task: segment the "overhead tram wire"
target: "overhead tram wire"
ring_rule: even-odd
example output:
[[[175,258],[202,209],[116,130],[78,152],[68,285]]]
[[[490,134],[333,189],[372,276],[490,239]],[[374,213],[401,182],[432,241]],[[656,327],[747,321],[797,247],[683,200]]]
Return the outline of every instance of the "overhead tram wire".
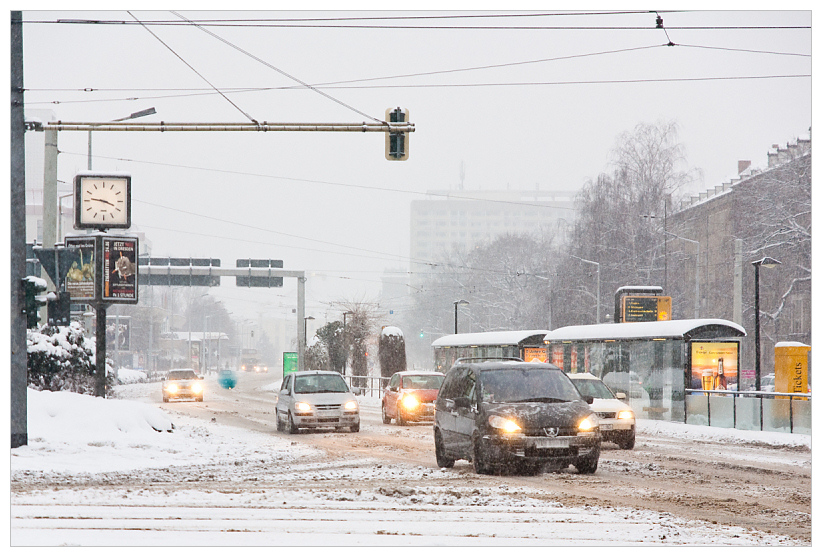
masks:
[[[442,193],[413,191],[377,186],[369,186],[339,182],[334,182],[272,175],[242,171],[236,171],[201,167],[171,163],[165,163],[118,157],[108,157],[100,155],[93,155],[95,159],[144,164],[210,172],[215,172],[247,176],[291,181],[314,184],[347,187],[375,191],[439,197],[463,201],[479,201],[526,207],[561,209],[567,208],[562,206],[505,200],[496,200],[460,195],[455,195]],[[60,154],[86,157],[87,154],[60,150]]]
[[[471,71],[502,68],[530,64],[559,61],[651,49],[668,46],[668,44],[658,44],[614,50],[574,54],[558,57],[502,63],[498,64],[439,70],[409,74],[402,74],[328,82],[314,83],[312,87],[325,87],[333,85],[360,83],[381,80],[428,76]],[[34,88],[26,87],[25,92],[107,92],[140,91],[157,92],[161,91],[202,93],[214,94],[213,88],[94,88],[90,87],[82,88]],[[674,46],[690,48],[699,48],[738,52],[787,56],[807,57],[811,58],[811,54],[744,49],[676,43]],[[230,87],[221,90],[233,93],[258,92],[288,89],[293,87]],[[135,98],[114,100],[137,100]]]
[[[311,85],[265,61],[205,28],[195,23],[176,12],[172,11],[173,14],[188,22],[199,29],[234,49],[271,69],[313,91],[326,98],[364,117],[379,123],[387,124],[383,120],[373,117],[358,109],[339,100],[324,92],[317,89]]]
[[[129,11],[126,12],[144,27],[143,28],[147,31],[173,54],[202,79],[227,101],[253,123],[259,126],[258,121],[252,117],[231,100],[221,91],[191,65],[150,29],[144,25],[143,26],[141,21]]]
[[[447,84],[361,85],[314,86],[314,89],[362,90],[369,89],[401,89],[452,88],[497,87],[522,87],[621,84],[656,83],[699,82],[753,80],[810,78],[813,74],[787,74],[781,75],[746,76],[722,76],[683,78],[657,78],[612,80],[572,81],[538,82],[501,82],[469,83],[463,84],[455,83]],[[215,93],[202,91],[204,92],[173,95],[153,95],[99,99],[36,101],[25,101],[27,106],[54,104],[77,104],[107,102],[118,102],[140,100],[157,100],[175,98],[181,98],[210,95]],[[256,88],[239,91],[235,93],[266,91],[271,90],[298,90],[293,85],[284,87]],[[35,89],[26,89],[32,91]]]
[[[589,26],[558,26],[522,25],[518,26],[496,25],[375,25],[340,24],[313,24],[299,22],[295,23],[263,23],[259,24],[237,23],[203,23],[197,24],[205,27],[276,28],[337,29],[411,30],[443,30],[447,31],[460,30],[490,30],[495,31],[524,30],[619,31],[653,31],[658,29],[654,26]],[[680,30],[723,31],[734,30],[811,30],[812,26],[806,25],[692,25],[690,26],[668,26],[667,29]],[[137,22],[118,20],[95,20],[61,19],[59,20],[26,20],[25,24],[60,24],[83,25],[133,25]],[[171,21],[153,21],[144,23],[148,25],[178,27],[189,23]],[[637,13],[656,13],[651,11],[643,11]]]

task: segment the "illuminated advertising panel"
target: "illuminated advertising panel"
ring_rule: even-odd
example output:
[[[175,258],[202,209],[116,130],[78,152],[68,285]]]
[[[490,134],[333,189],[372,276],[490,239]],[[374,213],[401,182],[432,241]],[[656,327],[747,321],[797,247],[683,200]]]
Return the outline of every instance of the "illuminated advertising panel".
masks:
[[[119,303],[138,303],[137,267],[138,238],[128,237],[120,237],[104,236],[103,241],[103,291],[102,300]]]
[[[543,362],[547,362],[547,347],[523,347],[523,360],[527,362],[535,361]]]
[[[690,343],[691,377],[691,388],[706,390],[725,390],[735,388],[738,382],[739,362],[739,342],[725,342],[695,341]]]

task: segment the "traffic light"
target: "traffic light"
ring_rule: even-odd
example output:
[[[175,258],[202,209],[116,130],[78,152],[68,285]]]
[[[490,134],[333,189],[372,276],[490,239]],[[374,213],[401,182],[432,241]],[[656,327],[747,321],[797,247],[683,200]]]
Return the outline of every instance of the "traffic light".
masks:
[[[386,132],[386,159],[392,161],[403,161],[408,159],[409,153],[409,132]],[[390,124],[393,123],[409,123],[409,111],[398,107],[394,109],[387,109],[385,115],[385,121]]]
[[[23,312],[26,314],[27,328],[34,328],[38,325],[39,319],[39,307],[46,304],[45,296],[40,295],[47,290],[47,284],[45,280],[32,276],[21,279],[25,297]]]
[[[70,308],[71,304],[70,295],[66,292],[58,292],[55,298],[48,300],[48,324],[58,326],[66,326],[70,325]]]
[[[424,331],[421,330],[419,334],[419,336],[420,338],[424,338]]]

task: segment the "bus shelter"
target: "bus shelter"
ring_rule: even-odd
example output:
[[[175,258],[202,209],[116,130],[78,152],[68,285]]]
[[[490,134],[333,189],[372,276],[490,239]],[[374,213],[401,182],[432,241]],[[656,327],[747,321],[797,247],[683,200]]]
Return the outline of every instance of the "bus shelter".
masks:
[[[569,374],[587,372],[599,377],[615,392],[624,392],[637,417],[685,422],[686,389],[701,388],[703,378],[711,378],[711,386],[723,384],[726,389],[736,389],[739,369],[739,338],[747,335],[743,327],[730,321],[719,319],[689,319],[680,320],[626,323],[612,323],[563,327],[547,333],[544,338],[549,361]]]
[[[435,370],[444,373],[448,371],[458,358],[470,358],[487,359],[516,357],[528,361],[547,361],[547,353],[543,340],[548,330],[518,330],[514,331],[503,331],[451,334],[441,337],[431,344],[434,350]]]

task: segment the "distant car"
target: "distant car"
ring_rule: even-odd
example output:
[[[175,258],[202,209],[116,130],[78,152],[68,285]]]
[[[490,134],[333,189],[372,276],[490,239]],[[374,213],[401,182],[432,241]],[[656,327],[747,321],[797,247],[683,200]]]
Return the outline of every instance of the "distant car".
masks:
[[[398,425],[403,425],[407,422],[434,421],[434,407],[439,389],[445,376],[441,373],[430,371],[399,371],[392,376],[383,394],[381,406],[383,424],[389,424],[393,418]]]
[[[268,372],[268,367],[266,364],[258,362],[258,363],[254,364],[253,369],[254,372],[260,373],[264,373]]]
[[[633,449],[635,445],[636,425],[635,415],[631,407],[622,401],[627,397],[622,393],[614,394],[599,378],[589,373],[567,374],[583,397],[593,397],[593,402],[589,405],[599,418],[601,436],[603,440],[613,442],[619,445],[621,449]]]
[[[197,375],[193,369],[175,369],[168,372],[167,376],[162,385],[163,402],[168,402],[172,399],[190,398],[199,402],[203,402],[204,390],[203,378]]]
[[[235,388],[237,383],[237,378],[235,373],[231,370],[224,369],[219,371],[218,377],[218,381],[221,387],[229,390]]]
[[[549,463],[561,466],[573,465],[580,474],[592,474],[597,470],[601,443],[598,419],[589,406],[593,399],[584,399],[565,374],[553,364],[517,361],[475,362],[456,363],[447,373],[437,399],[434,428],[435,453],[437,466],[451,468],[457,458],[473,461],[475,473],[490,474],[499,466],[518,467],[535,470]]]
[[[766,392],[775,392],[775,374],[768,374],[760,377],[760,385],[761,391]]]
[[[283,381],[276,405],[276,420],[277,430],[296,434],[300,429],[335,428],[339,430],[347,428],[356,433],[360,428],[359,406],[354,395],[342,376],[334,371],[299,371],[288,374]]]

